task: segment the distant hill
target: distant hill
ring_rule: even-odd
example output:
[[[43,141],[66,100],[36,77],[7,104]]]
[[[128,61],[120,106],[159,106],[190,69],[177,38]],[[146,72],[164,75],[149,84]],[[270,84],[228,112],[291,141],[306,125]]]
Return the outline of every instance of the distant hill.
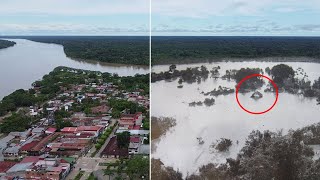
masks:
[[[213,36],[208,37],[200,36],[194,37],[190,36],[186,37],[180,36],[172,37],[157,36],[152,38],[152,64],[190,63],[211,61],[212,62],[221,61],[221,58],[251,58],[274,57],[303,57],[317,58],[320,63],[320,37],[242,37],[219,36],[211,37]]]
[[[93,60],[110,63],[130,64],[139,65],[149,65],[149,37],[135,36],[20,36],[18,37],[10,37],[13,38],[22,38],[38,42],[60,44],[64,46],[64,50],[67,56],[71,58],[81,59],[86,60]]]
[[[11,41],[5,40],[0,40],[0,49],[2,49],[10,47],[15,45],[16,43]]]

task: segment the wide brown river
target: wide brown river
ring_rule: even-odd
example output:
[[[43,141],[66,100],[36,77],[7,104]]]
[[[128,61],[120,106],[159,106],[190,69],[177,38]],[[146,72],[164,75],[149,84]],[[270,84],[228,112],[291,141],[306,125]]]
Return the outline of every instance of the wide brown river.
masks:
[[[176,126],[171,129],[165,136],[156,141],[156,149],[153,154],[153,158],[160,158],[164,164],[182,172],[184,176],[197,172],[198,168],[209,163],[218,163],[225,162],[226,158],[231,157],[235,158],[237,154],[243,146],[246,138],[252,130],[270,130],[274,131],[281,130],[285,133],[290,129],[295,129],[315,123],[320,122],[320,105],[317,105],[316,98],[306,98],[300,95],[295,95],[284,93],[280,93],[278,102],[270,112],[262,115],[255,115],[249,114],[241,109],[237,104],[235,94],[225,95],[215,97],[215,105],[209,107],[203,106],[190,107],[188,103],[195,101],[202,101],[207,97],[200,93],[211,91],[215,88],[222,86],[234,88],[236,83],[231,81],[209,78],[199,84],[195,83],[191,84],[184,83],[182,88],[177,88],[178,79],[171,82],[161,81],[152,84],[152,116],[161,117],[172,117],[176,119]],[[280,63],[268,62],[253,62],[230,62],[193,64],[177,65],[177,69],[185,69],[188,67],[197,67],[204,65],[210,70],[215,66],[221,66],[220,72],[223,76],[228,69],[239,69],[243,67],[256,67],[264,69]],[[260,111],[269,107],[275,99],[274,93],[264,93],[263,99],[255,100],[249,97],[253,93],[239,94],[239,98],[242,104],[247,108],[251,110]],[[320,77],[320,64],[303,62],[284,63],[296,69],[300,67],[308,74],[308,79],[312,81]],[[230,151],[225,153],[219,153],[209,146],[221,138],[230,138],[233,142]],[[153,66],[152,72],[168,71],[168,66]],[[204,144],[199,144],[198,138],[202,138]]]
[[[144,74],[149,73],[149,68],[144,66],[117,65],[92,61],[83,61],[70,59],[64,54],[63,46],[54,44],[39,43],[23,39],[7,39],[17,43],[15,46],[3,49],[0,49],[0,101],[5,96],[17,89],[23,88],[24,89],[30,88],[32,83],[36,80],[41,79],[44,75],[48,73],[58,66],[65,66],[75,68],[105,72],[116,73],[122,76],[132,76],[136,74]]]

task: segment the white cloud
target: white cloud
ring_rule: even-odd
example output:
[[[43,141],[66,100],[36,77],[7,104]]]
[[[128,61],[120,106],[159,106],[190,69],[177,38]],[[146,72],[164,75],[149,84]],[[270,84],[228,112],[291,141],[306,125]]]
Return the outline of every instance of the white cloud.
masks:
[[[55,24],[47,23],[41,24],[0,24],[0,34],[5,35],[11,35],[18,34],[22,35],[37,34],[61,34],[68,35],[85,34],[100,35],[117,34],[121,34],[121,33],[125,34],[129,33],[130,34],[147,34],[148,30],[147,25],[142,25],[144,24],[132,26],[130,28],[124,27],[117,27],[105,25],[106,26],[100,25],[74,24],[62,23],[53,23]],[[10,32],[10,34],[7,33]]]
[[[287,12],[295,10],[299,7],[306,9],[320,9],[320,0],[310,0],[306,1],[296,0],[152,0],[152,11],[154,15],[180,16],[183,17],[200,17],[232,15],[261,15],[267,13],[278,11]]]
[[[149,0],[1,0],[0,5],[0,14],[4,14],[8,15],[13,14],[42,14],[65,15],[91,15],[114,14],[144,14],[149,13]]]
[[[286,7],[279,7],[281,8],[276,8],[275,10],[276,12],[287,13],[296,12],[300,10],[298,8]]]
[[[295,25],[295,28],[300,31],[307,31],[311,32],[318,31],[319,33],[320,29],[320,24],[305,24],[301,25]]]
[[[149,17],[149,0],[0,0],[0,34],[35,34],[33,35],[41,34],[95,34],[104,35],[108,34],[121,33],[125,35],[138,33],[146,35],[148,31],[148,21],[145,19]],[[48,23],[44,23],[47,17]],[[58,19],[54,19],[57,15]],[[2,15],[6,18],[1,18]],[[81,20],[83,16],[85,19]],[[125,19],[127,16],[129,20]]]
[[[225,25],[221,24],[215,25],[209,25],[205,27],[189,28],[186,27],[184,28],[172,26],[173,27],[167,26],[156,26],[151,30],[155,33],[197,33],[201,34],[205,33],[210,34],[239,34],[243,33],[247,35],[250,34],[271,34],[269,33],[276,34],[290,34],[298,32],[296,31],[303,32],[320,32],[320,24],[310,24],[288,25],[280,25],[276,23],[267,21],[264,23],[258,22],[254,24],[249,24],[247,25],[243,24]]]

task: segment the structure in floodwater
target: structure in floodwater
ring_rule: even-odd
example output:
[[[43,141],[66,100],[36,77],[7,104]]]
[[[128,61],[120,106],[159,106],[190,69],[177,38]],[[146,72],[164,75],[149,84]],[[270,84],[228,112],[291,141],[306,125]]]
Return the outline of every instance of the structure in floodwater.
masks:
[[[259,99],[263,97],[262,93],[258,91],[255,91],[251,96],[251,98],[255,99]]]
[[[199,145],[203,145],[204,144],[204,140],[200,137],[197,137],[197,138]]]

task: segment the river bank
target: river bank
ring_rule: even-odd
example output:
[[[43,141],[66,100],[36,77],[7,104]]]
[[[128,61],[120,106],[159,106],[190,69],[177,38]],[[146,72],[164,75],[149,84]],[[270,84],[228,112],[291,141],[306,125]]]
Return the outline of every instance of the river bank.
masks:
[[[90,62],[92,61],[78,61],[68,58],[64,52],[62,45],[40,43],[22,39],[9,39],[17,44],[12,47],[0,50],[0,85],[1,83],[0,99],[18,89],[29,89],[32,82],[35,80],[41,79],[44,75],[48,73],[53,69],[59,66],[64,66],[73,68],[90,70],[94,71],[107,72],[112,74],[116,73],[120,76],[133,76],[137,74],[145,74],[149,73],[149,67],[133,66],[121,66],[109,64]]]

